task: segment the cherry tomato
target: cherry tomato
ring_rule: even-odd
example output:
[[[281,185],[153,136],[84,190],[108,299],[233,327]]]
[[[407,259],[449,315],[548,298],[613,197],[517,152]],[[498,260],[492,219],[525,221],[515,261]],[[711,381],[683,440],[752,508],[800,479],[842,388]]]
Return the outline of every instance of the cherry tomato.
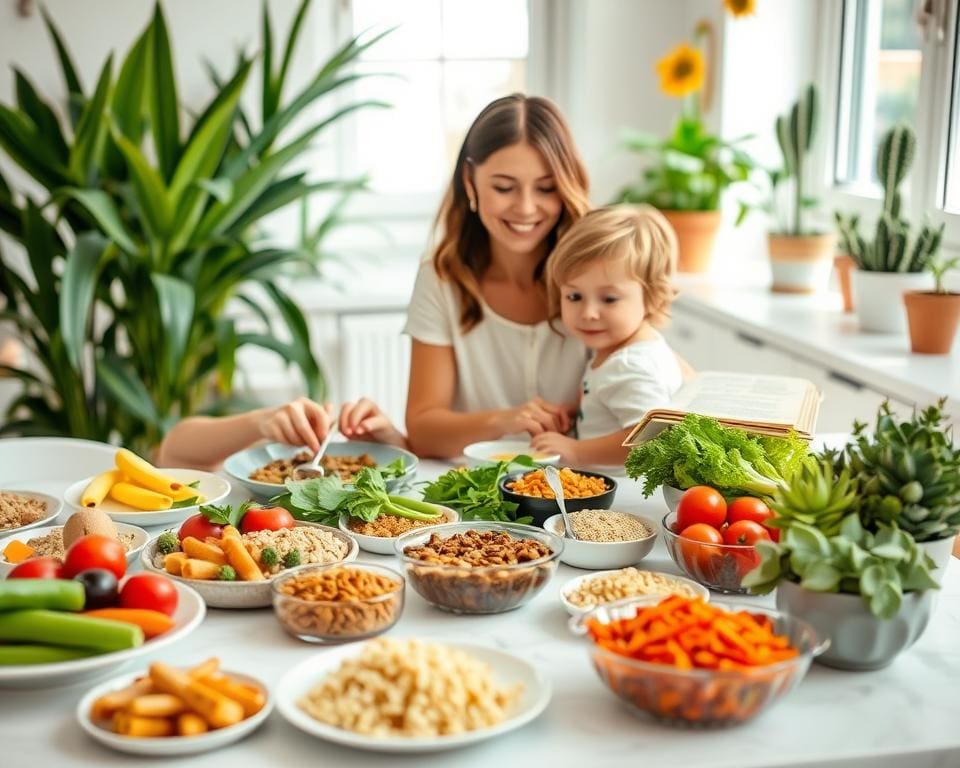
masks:
[[[725,500],[719,492],[709,486],[694,486],[684,492],[677,506],[677,527],[681,532],[695,524],[705,524],[714,528],[718,529],[725,523],[727,510]]]
[[[695,578],[711,580],[713,568],[713,560],[723,556],[721,551],[716,545],[723,544],[723,537],[719,530],[705,523],[696,523],[681,530],[680,535],[681,539],[680,546],[684,566]]]
[[[126,570],[126,554],[122,545],[112,538],[95,534],[89,534],[76,540],[66,552],[63,568],[64,578],[72,578],[82,571],[94,568],[101,568],[111,571],[117,579],[122,578]]]
[[[765,521],[774,516],[773,511],[760,499],[753,497],[741,497],[734,500],[728,505],[727,519],[730,524],[742,520],[751,520],[765,526],[773,541],[779,541],[780,529],[767,526]]]
[[[766,528],[759,523],[751,520],[740,520],[730,524],[723,532],[723,537],[724,543],[731,545],[754,545],[757,541],[766,540],[768,541],[772,539]]]
[[[197,539],[202,542],[208,537],[212,537],[218,539],[222,538],[223,526],[212,522],[203,515],[198,513],[186,519],[181,526],[178,532],[178,537],[181,541],[189,536]]]
[[[262,530],[269,530],[274,531],[286,528],[295,528],[295,521],[290,512],[281,507],[265,507],[259,508],[255,507],[248,510],[241,520],[241,533],[249,533]]]
[[[171,580],[159,574],[145,573],[139,573],[129,578],[120,589],[120,605],[124,608],[135,608],[157,610],[171,617],[175,611],[178,601],[178,594],[176,588]]]
[[[20,578],[58,579],[63,577],[62,571],[63,563],[57,558],[46,556],[29,558],[14,567],[6,577],[11,579]]]

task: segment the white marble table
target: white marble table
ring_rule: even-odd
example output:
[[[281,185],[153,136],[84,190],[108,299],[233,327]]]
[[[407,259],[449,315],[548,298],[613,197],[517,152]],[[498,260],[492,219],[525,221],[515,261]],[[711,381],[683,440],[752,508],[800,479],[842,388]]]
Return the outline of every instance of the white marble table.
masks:
[[[554,687],[553,700],[540,718],[520,730],[461,751],[423,756],[399,757],[354,751],[313,739],[292,727],[276,711],[258,733],[224,750],[179,760],[197,768],[327,765],[332,766],[492,766],[692,766],[729,767],[822,765],[871,766],[959,766],[960,758],[960,563],[952,560],[932,623],[918,643],[883,671],[847,674],[814,665],[798,689],[748,725],[721,731],[677,730],[642,720],[627,709],[601,683],[590,666],[583,642],[570,635],[558,594],[562,583],[584,572],[562,565],[556,577],[530,604],[512,613],[483,617],[454,616],[434,609],[408,588],[406,610],[392,635],[484,643],[523,655],[546,669]],[[142,766],[149,761],[115,753],[89,739],[74,721],[74,707],[90,684],[28,691],[0,690],[0,766]],[[233,611],[211,609],[205,622],[188,638],[155,654],[159,659],[185,666],[217,654],[227,668],[248,669],[272,687],[289,667],[322,650],[295,640],[282,631],[271,610]],[[658,497],[643,501],[636,483],[625,479],[618,494],[618,506],[642,510],[658,520],[666,509]],[[642,564],[648,568],[677,572],[665,550],[659,545]],[[420,477],[433,477],[447,467],[425,461]],[[392,557],[361,555],[361,559],[390,564]],[[770,598],[746,598],[762,605]]]

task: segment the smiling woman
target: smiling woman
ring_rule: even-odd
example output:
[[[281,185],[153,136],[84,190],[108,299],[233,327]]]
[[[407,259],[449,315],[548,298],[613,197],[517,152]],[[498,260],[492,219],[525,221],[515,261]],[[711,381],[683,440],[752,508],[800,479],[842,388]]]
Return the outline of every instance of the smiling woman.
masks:
[[[404,331],[413,338],[407,420],[410,443],[419,455],[447,457],[459,454],[467,443],[523,433],[567,432],[587,351],[581,343],[548,325],[544,265],[559,236],[588,209],[586,173],[566,124],[556,107],[545,99],[516,94],[493,101],[479,115],[466,135],[438,219],[439,241],[430,262],[421,265]]]

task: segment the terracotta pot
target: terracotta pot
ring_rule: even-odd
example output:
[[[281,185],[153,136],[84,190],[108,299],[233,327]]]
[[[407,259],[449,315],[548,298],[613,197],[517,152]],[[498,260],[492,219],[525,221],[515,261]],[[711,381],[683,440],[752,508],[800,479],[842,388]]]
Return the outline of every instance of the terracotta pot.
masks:
[[[923,291],[932,290],[934,282],[932,272],[895,273],[868,271],[856,269],[852,273],[852,286],[855,305],[861,331],[868,332],[906,335],[907,331],[906,314],[903,308],[902,297],[905,291]]]
[[[944,293],[913,291],[907,291],[903,295],[907,316],[912,351],[916,353],[931,354],[948,354],[951,350],[960,318],[960,293]]]
[[[823,234],[799,236],[776,234],[768,234],[768,245],[773,281],[771,288],[773,292],[794,293],[814,293],[825,288],[829,277],[836,238],[832,232]]]
[[[851,272],[856,268],[856,262],[852,257],[845,253],[837,253],[834,258],[834,265],[843,301],[843,311],[849,313],[853,311],[854,307]]]
[[[661,210],[663,214],[676,232],[679,252],[678,271],[701,273],[708,269],[716,236],[721,220],[721,213],[717,211],[683,211]]]

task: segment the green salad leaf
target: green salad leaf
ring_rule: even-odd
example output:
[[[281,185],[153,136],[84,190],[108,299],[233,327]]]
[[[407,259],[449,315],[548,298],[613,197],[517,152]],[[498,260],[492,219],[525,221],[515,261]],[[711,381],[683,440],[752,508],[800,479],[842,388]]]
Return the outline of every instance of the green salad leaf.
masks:
[[[512,465],[534,468],[538,466],[529,456],[519,455],[508,461],[501,461],[496,464],[477,467],[472,469],[451,469],[425,486],[423,494],[424,500],[449,507],[458,512],[461,521],[482,520],[525,523],[533,522],[530,516],[516,518],[517,503],[501,499],[499,488],[500,479],[509,472]]]

